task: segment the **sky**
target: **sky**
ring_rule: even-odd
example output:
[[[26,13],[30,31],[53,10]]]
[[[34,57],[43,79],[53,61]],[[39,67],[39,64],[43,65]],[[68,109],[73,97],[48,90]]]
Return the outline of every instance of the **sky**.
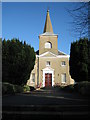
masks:
[[[6,39],[18,38],[23,41],[25,40],[27,44],[32,45],[30,46],[34,47],[35,51],[39,49],[39,40],[38,36],[43,33],[43,31],[45,23],[47,11],[47,9],[49,9],[53,30],[55,34],[58,34],[58,49],[63,52],[67,54],[70,54],[70,47],[72,42],[78,40],[79,38],[79,36],[75,36],[73,35],[73,31],[71,30],[72,26],[71,21],[72,23],[72,18],[66,9],[73,9],[74,6],[81,3],[77,2],[79,3],[71,2],[3,2],[2,5],[2,38],[8,40]]]

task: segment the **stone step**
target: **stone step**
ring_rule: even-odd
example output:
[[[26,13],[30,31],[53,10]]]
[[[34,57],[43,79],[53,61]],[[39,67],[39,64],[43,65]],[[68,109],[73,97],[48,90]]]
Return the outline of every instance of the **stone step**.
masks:
[[[47,111],[57,112],[61,112],[65,111],[63,112],[68,111],[88,111],[88,105],[23,105],[19,106],[4,106],[2,107],[2,111],[43,111],[41,112]]]
[[[68,119],[72,119],[74,118],[79,119],[79,118],[83,120],[88,120],[88,106],[86,105],[50,105],[52,106],[48,105],[24,105],[22,106],[3,106],[2,111],[2,120],[15,120],[19,119],[26,120],[31,120],[29,119],[33,120],[48,119],[54,119],[61,120]]]
[[[40,111],[36,112],[36,111],[25,112],[27,111],[19,112],[21,111],[17,112],[14,112],[10,111],[12,112],[8,111],[10,112],[6,111],[8,112],[3,112],[2,116],[2,120],[16,120],[20,119],[25,120],[34,120],[49,119],[47,120],[52,119],[58,120],[71,119],[69,120],[74,119],[81,120],[79,119],[84,120],[88,120],[89,118],[88,119],[89,116],[87,111],[83,111],[82,113],[82,111],[72,112],[73,111],[65,112],[56,112],[48,111],[50,112],[43,111],[45,112]]]

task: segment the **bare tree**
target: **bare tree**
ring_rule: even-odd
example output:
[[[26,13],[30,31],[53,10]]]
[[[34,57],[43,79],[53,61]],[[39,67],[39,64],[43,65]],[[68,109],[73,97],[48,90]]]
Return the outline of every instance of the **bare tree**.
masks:
[[[80,2],[82,3],[77,3],[77,7],[76,5],[73,9],[67,9],[68,13],[69,12],[73,19],[72,26],[73,29],[72,30],[74,31],[75,35],[79,35],[81,37],[88,37],[90,40],[90,35],[89,37],[90,33],[90,2]]]

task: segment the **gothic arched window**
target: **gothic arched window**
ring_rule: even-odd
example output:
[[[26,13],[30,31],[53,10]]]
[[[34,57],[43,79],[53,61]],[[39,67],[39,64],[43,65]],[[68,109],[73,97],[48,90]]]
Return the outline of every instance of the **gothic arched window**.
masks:
[[[45,44],[45,48],[50,48],[48,49],[52,48],[52,43],[50,42],[46,42]]]

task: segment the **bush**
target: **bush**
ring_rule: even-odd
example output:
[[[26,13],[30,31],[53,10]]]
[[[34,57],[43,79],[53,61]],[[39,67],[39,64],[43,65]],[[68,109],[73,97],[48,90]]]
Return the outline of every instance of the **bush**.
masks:
[[[85,95],[90,95],[90,91],[89,93],[90,89],[90,82],[86,81],[81,81],[83,82],[80,82],[75,85],[74,86],[75,90],[79,92],[80,94]]]
[[[81,81],[83,82],[79,82],[78,85],[78,89],[80,89],[82,87],[86,87],[87,88],[90,83],[90,82],[86,81]]]
[[[16,85],[14,85],[13,88],[15,93],[20,93],[24,91],[23,88],[23,87]]]
[[[87,93],[85,87],[81,87],[79,91],[82,95],[85,95]]]
[[[6,83],[2,83],[2,94],[13,94],[14,92],[13,85],[5,82]]]
[[[9,94],[22,93],[24,91],[22,86],[14,85],[9,83],[3,82],[2,85],[2,94],[4,95],[5,94]]]
[[[35,88],[31,86],[25,85],[24,86],[14,85],[9,83],[3,82],[2,85],[2,92],[3,96],[5,94],[10,94],[21,93],[29,91],[31,91],[35,90]]]
[[[74,85],[69,85],[67,86],[60,86],[60,89],[68,92],[73,92],[74,90]]]
[[[30,91],[30,87],[28,85],[24,85],[23,90],[24,88],[24,92],[29,91]]]

